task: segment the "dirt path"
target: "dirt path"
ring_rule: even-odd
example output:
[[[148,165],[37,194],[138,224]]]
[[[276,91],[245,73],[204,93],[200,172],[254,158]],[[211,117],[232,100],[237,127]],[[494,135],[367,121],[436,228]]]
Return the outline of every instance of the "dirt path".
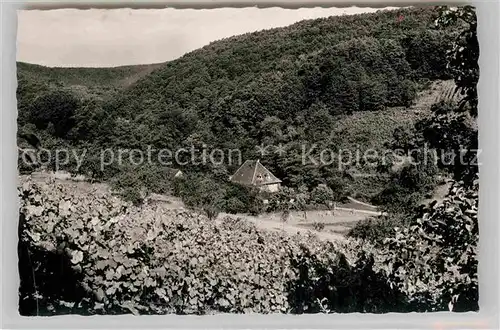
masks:
[[[344,235],[336,233],[328,232],[320,232],[306,228],[302,228],[292,224],[274,221],[264,217],[259,217],[244,215],[237,215],[221,213],[218,217],[222,218],[227,216],[232,217],[237,217],[243,219],[252,223],[258,228],[262,230],[271,231],[285,232],[290,235],[300,234],[305,235],[312,233],[322,240],[330,241],[334,242],[337,241],[341,241],[346,239]]]
[[[224,217],[239,218],[252,223],[258,228],[262,230],[284,232],[290,235],[300,234],[305,235],[313,232],[319,239],[333,241],[345,240],[345,236],[340,233],[331,232],[326,229],[323,231],[317,231],[308,226],[315,222],[319,222],[333,225],[338,224],[340,231],[348,229],[343,226],[346,222],[351,222],[353,225],[366,217],[366,215],[354,214],[339,214],[335,218],[336,222],[332,222],[332,215],[328,215],[327,211],[308,211],[307,221],[304,221],[302,213],[296,212],[292,212],[287,222],[283,224],[280,213],[272,213],[262,214],[258,216],[253,216],[245,214],[236,214],[220,213],[215,221],[221,221]],[[154,199],[156,203],[161,203],[163,208],[174,209],[185,208],[181,200],[175,197],[160,195],[155,195]]]
[[[281,221],[281,213],[267,213],[256,216],[252,216],[244,214],[220,214],[221,218],[227,216],[240,218],[253,223],[262,230],[283,231],[291,235],[312,233],[321,239],[325,240],[334,241],[345,240],[345,234],[360,221],[370,217],[380,215],[380,212],[345,208],[337,208],[333,211],[329,210],[315,210],[307,211],[305,215],[304,212],[291,212],[286,222]],[[321,224],[324,228],[320,230],[315,230],[315,224]]]
[[[282,223],[280,213],[268,213],[257,216],[253,216],[245,214],[236,214],[220,213],[218,217],[218,221],[225,217],[239,218],[252,223],[258,228],[262,230],[284,232],[290,235],[300,234],[305,235],[311,233],[315,234],[319,239],[331,241],[337,241],[346,239],[344,234],[359,221],[365,219],[370,216],[378,215],[379,213],[362,210],[353,210],[348,209],[344,210],[336,210],[334,215],[331,211],[307,211],[307,219],[304,218],[303,212],[291,212],[288,222]],[[161,203],[162,207],[175,209],[184,208],[182,201],[176,197],[159,195],[155,195],[154,199],[156,203]],[[316,222],[325,224],[325,228],[321,231],[314,230],[312,225]]]

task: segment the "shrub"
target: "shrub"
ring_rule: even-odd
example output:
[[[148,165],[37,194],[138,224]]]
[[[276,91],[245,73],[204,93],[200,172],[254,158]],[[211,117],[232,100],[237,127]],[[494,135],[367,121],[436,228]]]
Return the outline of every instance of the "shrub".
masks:
[[[334,195],[333,190],[326,185],[324,184],[320,184],[311,191],[311,196],[310,194],[311,202],[318,205],[324,205],[328,207],[329,207],[331,202],[333,202],[334,198]]]
[[[322,231],[325,227],[325,224],[323,223],[318,222],[314,222],[313,225],[314,230],[318,231]]]
[[[373,217],[357,222],[355,226],[348,232],[347,236],[369,241],[375,244],[379,244],[383,242],[385,238],[392,236],[395,227],[402,227],[408,225],[408,218],[410,218],[409,214],[401,213],[397,214],[391,213],[389,215],[385,215],[374,218]]]
[[[391,174],[390,180],[382,191],[378,195],[373,198],[373,201],[384,206],[388,210],[394,213],[413,213],[415,207],[427,194],[432,193],[438,182],[438,177],[439,171],[435,163],[425,160],[417,159],[418,163],[404,165],[401,169]]]
[[[187,207],[204,212],[210,219],[215,219],[220,211],[223,209],[224,204],[224,200],[223,200],[225,193],[224,187],[213,180],[209,178],[204,178],[197,176],[193,176],[182,180],[181,196],[184,203]]]
[[[239,213],[243,210],[245,209],[245,205],[242,201],[235,197],[231,197],[225,202],[225,206],[224,208],[228,213],[235,214]]]
[[[361,257],[348,260],[344,254],[334,253],[339,248],[330,246],[325,253],[304,247],[301,252],[291,257],[293,267],[298,271],[298,276],[290,282],[289,295],[293,313],[304,313],[337,312],[343,313],[358,312],[380,313],[387,312],[401,312],[410,310],[404,295],[396,288],[389,285],[382,273],[377,273],[374,269],[374,261],[372,256],[361,249]]]
[[[256,215],[261,213],[263,210],[262,200],[260,192],[256,188],[247,187],[229,182],[225,186],[225,193],[224,197],[223,210],[226,212],[235,214],[240,213],[252,213]]]
[[[112,187],[117,190],[119,194],[124,200],[132,202],[134,205],[138,205],[142,204],[144,200],[147,196],[147,192],[146,188],[143,184],[141,177],[140,172],[136,170],[137,171],[122,171],[111,180]]]
[[[380,251],[388,268],[388,273],[390,281],[408,295],[410,301],[416,301],[431,306],[431,310],[444,310],[463,311],[478,310],[477,243],[478,245],[478,183],[477,178],[471,187],[464,186],[464,182],[455,182],[443,202],[439,205],[435,202],[423,208],[410,226],[406,228],[395,228],[395,234],[384,241],[384,248]]]

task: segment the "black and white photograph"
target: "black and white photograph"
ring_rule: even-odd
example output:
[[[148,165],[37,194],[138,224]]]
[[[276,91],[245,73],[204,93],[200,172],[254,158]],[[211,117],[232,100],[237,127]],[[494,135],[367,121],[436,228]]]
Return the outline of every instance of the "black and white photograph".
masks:
[[[474,6],[426,6],[412,7],[217,8],[207,9],[158,8],[24,9],[17,11],[17,154],[19,214],[18,225],[19,314],[23,316],[90,315],[142,315],[287,314],[479,312],[478,255],[479,227],[478,221],[479,171],[478,116],[479,46]]]

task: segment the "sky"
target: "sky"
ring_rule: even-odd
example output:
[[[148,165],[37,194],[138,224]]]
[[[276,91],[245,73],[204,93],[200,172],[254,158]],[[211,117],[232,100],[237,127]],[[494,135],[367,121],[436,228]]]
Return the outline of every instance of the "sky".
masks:
[[[70,67],[104,67],[156,63],[172,60],[216,40],[227,37],[269,28],[286,26],[305,19],[369,12],[376,12],[378,8],[323,8],[322,7],[294,9],[272,8],[260,9],[252,7],[248,8],[190,9],[97,9],[19,10],[18,15],[17,60],[47,66]]]

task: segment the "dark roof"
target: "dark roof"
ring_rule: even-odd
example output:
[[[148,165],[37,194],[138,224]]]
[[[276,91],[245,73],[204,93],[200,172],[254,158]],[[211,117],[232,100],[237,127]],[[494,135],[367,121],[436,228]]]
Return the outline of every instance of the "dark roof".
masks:
[[[279,183],[282,181],[277,178],[267,169],[261,164],[259,160],[256,161],[252,160],[246,160],[240,167],[230,178],[231,181],[237,183],[245,185],[253,185],[257,186]]]

